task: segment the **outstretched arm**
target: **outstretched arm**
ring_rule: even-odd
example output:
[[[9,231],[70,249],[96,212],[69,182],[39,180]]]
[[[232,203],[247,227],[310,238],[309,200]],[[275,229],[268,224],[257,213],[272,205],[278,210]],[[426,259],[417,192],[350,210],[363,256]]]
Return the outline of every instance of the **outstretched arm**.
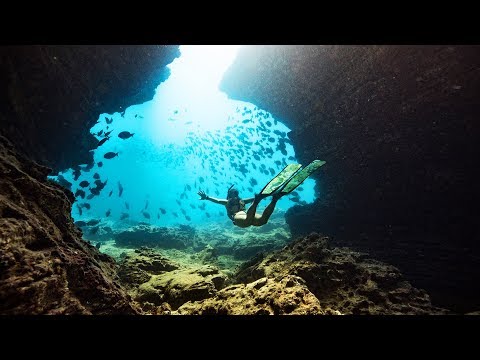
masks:
[[[202,190],[201,189],[198,193],[199,197],[200,195],[200,200],[208,200],[215,203],[223,205],[227,205],[228,201],[224,199],[219,199],[210,197]]]
[[[243,199],[244,203],[247,204],[253,202],[255,198],[253,197],[251,198],[249,198]]]

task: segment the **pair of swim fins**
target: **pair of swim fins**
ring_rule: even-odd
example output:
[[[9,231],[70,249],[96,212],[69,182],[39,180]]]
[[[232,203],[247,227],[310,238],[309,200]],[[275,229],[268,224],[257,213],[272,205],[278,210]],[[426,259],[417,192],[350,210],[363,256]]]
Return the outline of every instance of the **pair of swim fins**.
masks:
[[[266,195],[270,195],[277,191],[277,190],[285,195],[288,194],[298,187],[298,186],[314,172],[326,163],[325,161],[318,160],[314,160],[308,165],[300,170],[302,166],[301,164],[289,164],[268,183],[262,190],[260,194]]]

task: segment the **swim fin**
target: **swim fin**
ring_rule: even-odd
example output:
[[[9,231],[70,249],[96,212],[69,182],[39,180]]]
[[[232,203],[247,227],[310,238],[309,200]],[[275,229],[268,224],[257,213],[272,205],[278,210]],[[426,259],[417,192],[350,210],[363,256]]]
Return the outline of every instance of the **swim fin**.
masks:
[[[272,179],[262,190],[259,194],[266,195],[270,195],[287,181],[301,168],[302,164],[288,164],[285,168]]]
[[[302,184],[304,180],[308,178],[311,174],[317,170],[327,162],[319,160],[313,160],[311,163],[301,170],[299,171],[293,176],[285,183],[281,187],[279,191],[284,195],[288,194],[291,192],[301,184]]]

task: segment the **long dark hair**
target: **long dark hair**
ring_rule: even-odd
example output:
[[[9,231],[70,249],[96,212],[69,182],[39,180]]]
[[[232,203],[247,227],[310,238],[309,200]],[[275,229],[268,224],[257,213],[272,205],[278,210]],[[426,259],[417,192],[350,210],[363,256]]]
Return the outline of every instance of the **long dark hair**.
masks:
[[[227,200],[231,199],[232,198],[237,198],[239,197],[239,193],[238,190],[233,188],[234,184],[232,184],[229,188],[227,192]]]

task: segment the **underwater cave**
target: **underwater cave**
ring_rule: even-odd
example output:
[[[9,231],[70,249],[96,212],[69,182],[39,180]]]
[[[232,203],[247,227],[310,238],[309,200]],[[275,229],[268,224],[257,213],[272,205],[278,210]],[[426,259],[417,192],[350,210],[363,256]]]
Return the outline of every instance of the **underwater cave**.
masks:
[[[316,45],[204,45],[1,46],[0,66],[4,82],[0,134],[0,314],[157,314],[303,315],[396,314],[477,314],[480,310],[480,254],[477,201],[480,191],[476,188],[479,128],[474,124],[480,112],[480,46]]]

